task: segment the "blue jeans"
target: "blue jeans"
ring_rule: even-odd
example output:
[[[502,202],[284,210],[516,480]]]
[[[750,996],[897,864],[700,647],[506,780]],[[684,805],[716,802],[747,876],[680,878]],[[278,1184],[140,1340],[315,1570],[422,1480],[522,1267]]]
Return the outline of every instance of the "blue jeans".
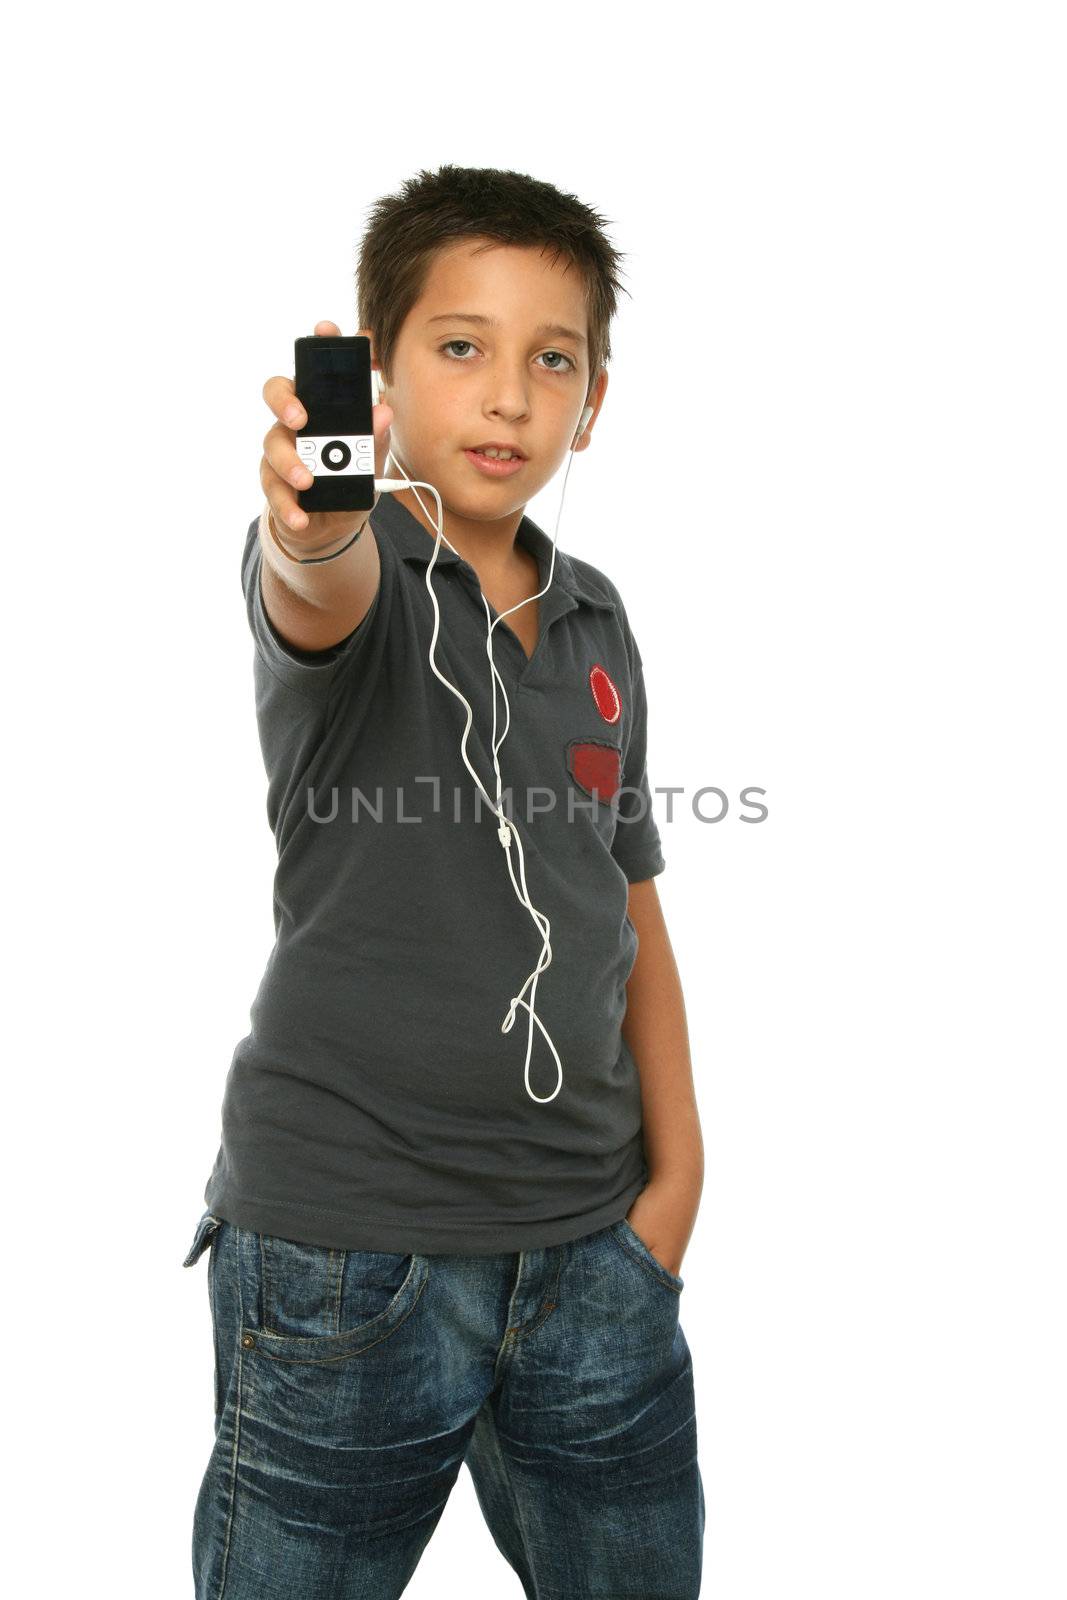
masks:
[[[214,1336],[214,1445],[193,1512],[192,1555],[196,1600],[389,1600],[403,1594],[465,1460],[493,1540],[532,1600],[692,1600],[700,1590],[705,1504],[698,1462],[692,1361],[678,1316],[683,1282],[661,1264],[624,1219],[566,1244],[499,1255],[401,1254],[314,1246],[244,1230],[205,1211],[184,1264],[191,1267],[209,1246],[208,1285]]]

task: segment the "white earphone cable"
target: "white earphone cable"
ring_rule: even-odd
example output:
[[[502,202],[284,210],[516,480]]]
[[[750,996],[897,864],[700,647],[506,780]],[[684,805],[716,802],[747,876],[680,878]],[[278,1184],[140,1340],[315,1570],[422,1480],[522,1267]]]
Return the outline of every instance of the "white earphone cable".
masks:
[[[380,479],[375,482],[376,491],[387,492],[409,488],[436,531],[435,549],[424,575],[435,615],[428,660],[434,675],[465,705],[467,716],[460,747],[461,758],[499,821],[497,836],[507,855],[509,874],[515,893],[530,914],[544,941],[538,963],[512,1001],[500,1029],[505,1034],[512,1030],[518,1005],[525,1006],[530,1016],[524,1076],[526,1091],[537,1104],[553,1101],[562,1086],[562,1066],[557,1049],[535,1010],[538,977],[552,961],[549,919],[532,905],[526,881],[524,852],[518,828],[506,818],[502,806],[502,780],[498,754],[510,726],[510,708],[507,693],[494,661],[492,635],[497,624],[522,606],[544,595],[551,586],[560,518],[567,480],[574,451],[570,448],[553,536],[548,578],[543,588],[492,619],[488,602],[482,594],[488,624],[486,647],[490,667],[493,702],[492,752],[497,795],[494,803],[467,756],[467,740],[473,721],[473,709],[460,690],[439,669],[434,656],[440,624],[440,612],[431,577],[442,541],[459,556],[443,532],[443,505],[437,487],[422,480],[413,480],[394,449],[387,453],[404,475],[402,479]],[[557,1068],[557,1085],[546,1097],[534,1094],[530,1082],[534,1022],[539,1027],[551,1051]],[[506,719],[503,731],[497,740],[497,685],[504,697]],[[426,487],[435,498],[439,515],[435,521],[417,489]],[[510,848],[513,838],[518,848],[520,885],[516,878]],[[581,435],[591,408],[585,408],[575,439]],[[532,981],[530,1002],[523,997]]]

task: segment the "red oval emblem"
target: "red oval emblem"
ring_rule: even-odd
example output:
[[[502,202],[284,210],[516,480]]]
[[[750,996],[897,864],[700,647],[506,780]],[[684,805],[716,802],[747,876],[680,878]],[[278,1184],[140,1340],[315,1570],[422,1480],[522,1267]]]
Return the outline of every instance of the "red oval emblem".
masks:
[[[618,691],[611,678],[603,666],[598,663],[592,667],[589,676],[591,691],[598,710],[605,721],[610,724],[617,722],[621,714],[621,701]]]

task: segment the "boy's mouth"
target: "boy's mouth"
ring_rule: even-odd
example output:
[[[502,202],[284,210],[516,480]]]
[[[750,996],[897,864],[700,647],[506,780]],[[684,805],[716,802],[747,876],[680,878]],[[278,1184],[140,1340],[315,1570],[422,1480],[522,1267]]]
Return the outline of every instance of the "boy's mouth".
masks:
[[[485,441],[479,446],[470,448],[479,454],[493,456],[501,456],[524,459],[524,454],[519,446],[510,442],[494,441]]]
[[[487,450],[506,450],[507,447],[485,446],[477,448],[464,449],[464,454],[481,473],[494,477],[502,477],[512,475],[519,470],[526,459],[521,455],[514,455],[509,458],[502,457],[498,454],[486,454]]]

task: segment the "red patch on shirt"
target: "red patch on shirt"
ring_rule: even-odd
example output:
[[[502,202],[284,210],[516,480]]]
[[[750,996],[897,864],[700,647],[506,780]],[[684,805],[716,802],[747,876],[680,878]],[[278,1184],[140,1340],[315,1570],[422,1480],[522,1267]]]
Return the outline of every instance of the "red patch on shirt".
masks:
[[[617,723],[621,714],[621,699],[614,683],[604,667],[598,663],[590,669],[589,680],[593,698],[598,710],[605,721],[610,724]]]
[[[568,745],[567,754],[568,769],[575,782],[588,794],[609,803],[621,787],[621,760],[619,748],[590,741],[575,740]]]

